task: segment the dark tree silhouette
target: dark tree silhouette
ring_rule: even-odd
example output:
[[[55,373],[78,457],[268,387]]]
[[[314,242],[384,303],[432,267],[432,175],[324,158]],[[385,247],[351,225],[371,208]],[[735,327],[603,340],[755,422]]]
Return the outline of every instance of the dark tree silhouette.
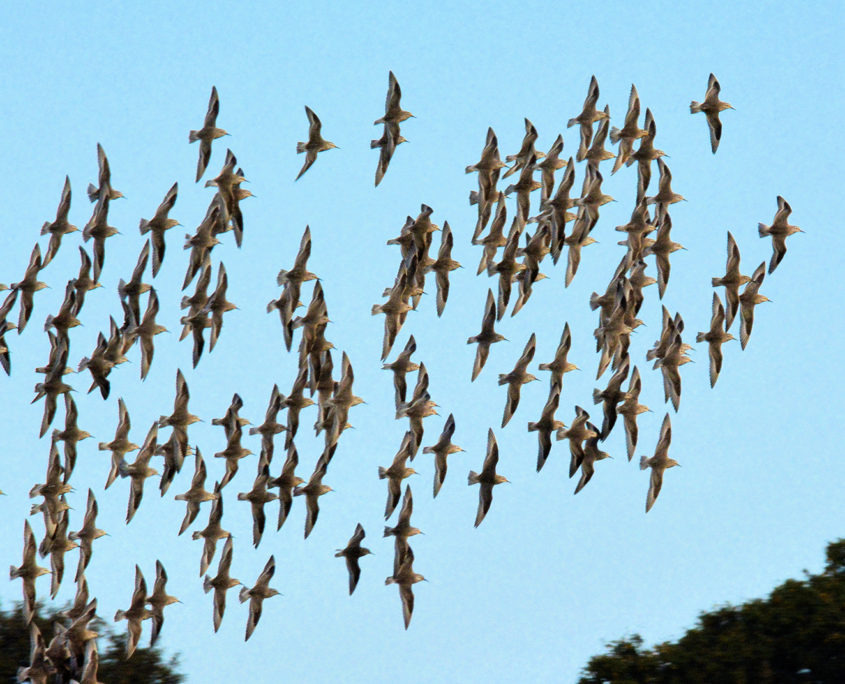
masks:
[[[749,683],[814,682],[845,682],[845,538],[828,544],[826,569],[816,576],[805,572],[804,580],[788,580],[774,589],[767,598],[753,600],[738,606],[724,606],[700,615],[697,624],[676,642],[664,642],[646,650],[640,635],[635,635],[609,643],[606,653],[592,657],[582,672],[579,684],[678,683],[745,682]]]
[[[184,675],[178,672],[178,655],[166,662],[160,648],[138,648],[129,660],[124,659],[126,635],[114,632],[104,621],[97,621],[95,629],[100,635],[98,640],[99,654],[99,679],[110,684],[179,684],[185,680]],[[23,615],[22,606],[19,602],[10,610],[0,609],[0,682],[16,682],[18,669],[29,665],[30,649],[30,632]],[[53,636],[52,623],[58,620],[65,622],[57,615],[58,611],[44,612],[44,607],[39,605],[34,619],[47,644]]]

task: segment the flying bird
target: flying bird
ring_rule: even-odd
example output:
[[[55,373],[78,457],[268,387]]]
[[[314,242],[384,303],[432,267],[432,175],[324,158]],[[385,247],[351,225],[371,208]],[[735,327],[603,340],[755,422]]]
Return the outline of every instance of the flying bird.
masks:
[[[468,338],[467,344],[478,343],[471,380],[474,381],[482,369],[489,355],[490,344],[507,339],[502,335],[495,332],[494,327],[496,316],[496,303],[493,295],[492,290],[488,289],[488,295],[483,318],[481,331],[478,335]]]
[[[297,153],[306,153],[306,158],[304,164],[295,180],[298,180],[313,164],[316,160],[318,153],[327,150],[337,148],[335,144],[325,140],[321,135],[321,121],[317,116],[309,107],[305,106],[305,110],[309,121],[309,138],[307,142],[297,142]]]
[[[499,457],[498,446],[493,431],[489,429],[488,434],[487,451],[481,472],[469,471],[468,482],[470,486],[476,484],[480,484],[479,497],[479,503],[474,526],[478,527],[486,515],[492,503],[492,492],[493,486],[510,481],[502,475],[495,472]]]
[[[204,120],[203,127],[199,130],[192,130],[189,134],[189,143],[200,141],[200,146],[196,177],[196,182],[198,182],[206,170],[211,154],[211,144],[213,140],[229,134],[223,129],[216,127],[216,121],[219,111],[220,106],[218,93],[216,87],[212,87],[211,95],[209,100],[208,109]]]
[[[365,537],[365,532],[361,524],[358,523],[352,536],[344,549],[338,549],[335,554],[335,557],[344,557],[349,575],[349,594],[352,595],[359,581],[361,572],[359,562],[360,558],[364,556],[372,553],[369,549],[361,546],[361,543]]]
[[[275,560],[272,554],[256,581],[255,585],[251,588],[243,586],[239,593],[239,600],[242,604],[249,599],[249,614],[246,628],[245,641],[250,638],[260,619],[264,600],[273,596],[280,595],[278,591],[269,587],[269,583],[275,572]]]
[[[703,102],[691,101],[690,110],[692,114],[700,112],[704,112],[706,117],[710,133],[711,149],[714,155],[717,150],[720,142],[722,131],[722,126],[719,116],[720,112],[726,109],[735,109],[729,103],[719,100],[720,90],[720,85],[715,76],[711,73],[708,79],[708,85],[704,100]]]
[[[676,461],[668,457],[668,451],[671,441],[671,423],[669,414],[667,412],[661,427],[659,439],[654,455],[650,458],[642,456],[640,460],[640,470],[651,468],[651,473],[646,505],[646,513],[650,510],[657,498],[662,487],[663,476],[666,469],[680,464]]]
[[[761,238],[771,236],[774,251],[769,264],[768,273],[773,273],[785,255],[787,250],[785,241],[788,236],[804,231],[799,227],[788,223],[788,218],[792,211],[791,206],[783,197],[777,196],[778,209],[770,226],[758,222],[758,233]]]

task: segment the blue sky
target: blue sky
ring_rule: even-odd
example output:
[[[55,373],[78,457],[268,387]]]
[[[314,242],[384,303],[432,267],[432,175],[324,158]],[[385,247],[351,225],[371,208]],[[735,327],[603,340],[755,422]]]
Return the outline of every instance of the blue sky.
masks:
[[[130,603],[135,562],[152,582],[157,557],[169,571],[171,591],[185,602],[168,609],[161,639],[193,682],[277,679],[281,666],[291,679],[385,681],[571,679],[604,642],[636,630],[649,642],[678,637],[702,609],[763,594],[786,577],[821,568],[825,542],[843,535],[838,390],[845,378],[837,353],[842,334],[839,158],[826,130],[842,117],[843,12],[839,3],[817,3],[811,13],[787,4],[740,8],[718,3],[683,11],[668,3],[553,6],[543,2],[443,9],[432,3],[398,6],[207,4],[201,10],[146,3],[105,12],[21,7],[0,29],[4,70],[0,91],[8,190],[0,212],[1,283],[20,280],[42,223],[53,218],[66,173],[74,187],[70,221],[82,227],[92,212],[83,189],[96,178],[96,143],[102,143],[111,163],[113,185],[127,196],[111,204],[111,223],[123,233],[108,240],[102,288],[88,294],[80,328],[71,332],[71,366],[90,353],[110,314],[120,315],[116,281],[129,278],[142,243],[137,221],[149,218],[174,180],[180,187],[165,263],[155,282],[164,326],[146,382],[139,382],[140,352],[113,372],[110,399],[86,393],[89,375],[72,376],[82,426],[95,436],[80,445],[70,528],[81,526],[88,486],[94,488],[107,537],[97,541],[87,578],[105,619]],[[537,333],[536,363],[551,359],[566,320],[573,330],[571,360],[585,370],[566,376],[558,417],[570,424],[577,403],[601,419],[591,400],[596,364],[589,294],[604,289],[623,252],[613,227],[628,221],[636,192],[634,166],[606,178],[603,189],[619,201],[605,206],[572,286],[563,289],[565,264],[542,263],[546,275],[523,310],[498,328],[510,341],[495,345],[481,377],[469,384],[475,348],[464,342],[479,329],[486,292],[496,281],[474,275],[481,250],[469,243],[476,218],[466,198],[477,182],[463,168],[479,158],[488,125],[497,131],[502,156],[518,151],[526,116],[537,126],[543,152],[563,132],[566,158],[577,150],[577,129],[564,124],[579,112],[593,73],[615,124],[622,120],[632,82],[657,121],[657,146],[668,153],[674,189],[690,201],[672,206],[673,237],[689,249],[672,255],[672,274],[663,303],[684,316],[688,342],[710,323],[711,277],[724,273],[726,229],[734,232],[747,274],[771,254],[770,242],[757,238],[757,222],[771,223],[779,194],[793,205],[792,221],[808,232],[788,240],[788,255],[760,290],[774,302],[759,307],[748,348],[728,342],[719,383],[709,389],[706,345],[697,345],[682,373],[683,393],[669,454],[684,466],[667,473],[661,496],[647,517],[643,512],[649,476],[627,461],[621,424],[605,444],[612,456],[575,498],[565,443],[555,443],[543,472],[535,473],[536,436],[524,430],[546,403],[547,375],[524,387],[517,415],[500,431],[505,394],[495,377],[511,369],[532,331]],[[233,575],[251,586],[271,552],[276,557],[278,598],[269,599],[252,640],[243,643],[246,610],[231,591],[220,632],[212,633],[212,604],[197,576],[202,543],[176,536],[184,509],[171,497],[190,486],[190,461],[162,500],[153,480],[131,525],[124,524],[129,482],[122,480],[103,492],[109,456],[95,447],[115,432],[118,396],[126,400],[138,444],[152,421],[171,410],[177,367],[188,379],[192,410],[206,420],[188,432],[207,460],[210,482],[222,476],[223,431],[210,425],[238,391],[245,401],[242,415],[260,424],[273,382],[287,394],[296,375],[296,354],[284,351],[278,316],[265,314],[266,302],[278,295],[275,273],[292,265],[306,223],[314,236],[310,268],[321,276],[331,321],[325,336],[350,356],[362,405],[354,408],[325,481],[336,490],[323,498],[316,530],[303,542],[304,505],[299,498],[280,534],[269,527],[258,550],[252,549],[249,507],[233,494],[250,489],[256,456],[246,460],[226,492],[223,526],[235,533]],[[443,318],[435,317],[434,283],[399,335],[396,350],[414,333],[442,416],[425,419],[426,444],[434,442],[449,412],[457,419],[454,441],[467,451],[453,456],[442,492],[431,500],[432,461],[420,454],[413,478],[416,569],[430,580],[417,586],[411,629],[404,632],[397,590],[383,585],[392,568],[392,540],[380,538],[386,485],[376,477],[398,448],[407,423],[394,420],[392,378],[380,369],[382,319],[369,313],[395,275],[400,253],[386,244],[423,202],[453,228],[458,270]],[[215,142],[207,179],[220,168],[228,145],[237,156],[256,198],[244,201],[245,237],[241,251],[227,235],[211,256],[225,263],[236,311],[227,314],[219,345],[192,370],[190,339],[178,343],[180,288],[187,261],[181,238],[201,221],[213,192],[193,183],[198,146],[187,144],[188,131],[201,125],[212,84],[221,93],[219,124],[233,135]],[[35,294],[35,312],[23,335],[7,335],[13,366],[0,419],[4,452],[1,545],[8,563],[18,563],[29,487],[43,479],[50,443],[36,439],[43,405],[28,403],[49,347],[40,323],[58,309],[66,280],[77,275],[79,234],[73,234],[41,276],[52,288]],[[630,352],[643,377],[643,400],[654,412],[641,416],[638,454],[652,455],[665,410],[660,377],[643,358],[659,334],[661,301],[650,287]],[[381,186],[372,187],[378,152],[369,149],[392,68],[412,118]],[[466,473],[481,466],[489,426],[500,442],[500,469],[513,483],[495,489],[493,506],[480,528],[473,529],[478,490],[466,486]],[[720,151],[712,156],[704,116],[689,116],[689,100],[702,100],[711,70],[736,111],[726,111]],[[322,118],[324,136],[337,144],[294,184],[302,160],[294,146],[307,135],[306,104]],[[367,532],[360,587],[348,598],[344,562],[332,557],[361,521]],[[323,442],[309,430],[317,411],[306,408],[297,440],[301,477],[310,474]],[[57,602],[73,598],[74,551]],[[0,583],[3,603],[20,599],[20,583]],[[205,507],[191,530],[205,526]],[[585,170],[576,166],[576,193]],[[243,440],[257,454],[259,439]],[[36,585],[46,598],[49,579]]]

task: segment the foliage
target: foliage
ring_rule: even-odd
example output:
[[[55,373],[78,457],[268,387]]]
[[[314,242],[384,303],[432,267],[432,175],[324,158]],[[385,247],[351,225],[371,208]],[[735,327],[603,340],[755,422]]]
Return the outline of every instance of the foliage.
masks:
[[[103,621],[98,621],[94,629],[100,633],[99,644],[99,679],[110,684],[180,684],[186,678],[177,671],[179,658],[175,656],[166,662],[159,648],[137,648],[131,659],[125,660],[125,635],[114,633]],[[0,682],[16,682],[18,668],[28,666],[30,656],[30,632],[23,615],[22,604],[17,603],[13,609],[5,610],[0,606]],[[53,633],[52,623],[59,620],[65,623],[56,611],[46,613],[40,605],[34,619],[48,645]]]
[[[826,570],[816,575],[805,573],[804,580],[789,580],[774,589],[766,599],[756,599],[738,606],[724,606],[700,615],[696,625],[675,643],[665,642],[646,650],[640,635],[635,635],[609,643],[606,653],[592,657],[582,672],[580,684],[689,683],[735,682],[739,683],[798,682],[845,682],[845,539],[828,544]]]

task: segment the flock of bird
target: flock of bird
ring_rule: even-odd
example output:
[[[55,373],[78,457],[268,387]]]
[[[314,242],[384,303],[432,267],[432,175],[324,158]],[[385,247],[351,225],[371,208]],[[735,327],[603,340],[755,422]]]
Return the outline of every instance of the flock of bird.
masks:
[[[600,449],[621,416],[629,462],[638,446],[637,416],[650,409],[638,402],[643,380],[627,349],[648,286],[657,283],[661,299],[669,283],[671,253],[683,247],[671,239],[670,206],[684,198],[671,190],[672,175],[655,143],[656,123],[648,108],[639,128],[640,100],[633,85],[622,128],[610,127],[609,107],[598,109],[599,87],[593,76],[582,111],[567,123],[580,131],[576,157],[562,160],[563,137],[559,135],[546,155],[535,148],[538,132],[527,118],[521,150],[501,161],[496,134],[489,129],[480,160],[465,170],[478,175],[478,188],[469,195],[479,214],[470,242],[483,248],[477,273],[497,278],[497,295],[489,288],[479,333],[466,341],[477,346],[471,381],[483,371],[492,345],[505,338],[494,330],[508,308],[515,283],[518,291],[510,316],[526,306],[546,255],[556,264],[567,247],[565,285],[570,285],[599,218],[600,207],[613,199],[602,192],[601,163],[615,158],[611,174],[637,163],[637,192],[630,222],[615,229],[625,234],[625,252],[603,294],[593,293],[588,305],[599,314],[595,332],[599,379],[609,367],[614,372],[605,388],[593,391],[593,403],[602,407],[601,426],[579,405],[569,426],[556,418],[566,373],[578,368],[567,359],[573,338],[567,322],[554,357],[538,369],[550,373],[549,396],[539,418],[526,428],[538,434],[537,472],[551,455],[552,435],[569,443],[571,478],[580,470],[576,494],[594,477],[596,463],[610,455]],[[45,532],[39,545],[28,521],[24,523],[23,561],[9,573],[23,583],[24,609],[31,631],[31,664],[19,672],[19,681],[97,681],[96,598],[90,598],[85,576],[95,540],[107,533],[97,527],[97,502],[91,488],[81,529],[69,532],[68,494],[77,456],[77,444],[92,436],[78,425],[78,412],[64,376],[69,372],[70,330],[78,325],[87,292],[99,287],[107,238],[117,233],[108,220],[110,203],[124,195],[113,187],[106,151],[98,144],[99,180],[87,188],[94,212],[82,232],[85,243],[93,239],[93,259],[82,245],[78,277],[68,280],[60,310],[44,320],[51,349],[33,400],[45,399],[40,437],[52,427],[61,394],[64,402],[64,429],[53,428],[45,482],[31,488],[32,514],[42,513]],[[329,318],[322,283],[308,268],[312,235],[306,226],[293,266],[278,273],[279,296],[267,304],[267,313],[278,312],[288,352],[299,329],[298,372],[288,395],[273,386],[263,423],[247,430],[262,440],[252,489],[237,494],[236,500],[249,502],[253,517],[252,544],[259,547],[266,525],[265,505],[278,499],[277,531],[288,519],[295,497],[305,497],[307,539],[318,519],[320,497],[332,489],[323,483],[353,407],[364,402],[353,392],[354,372],[344,351],[336,379],[331,344],[324,336]],[[224,461],[225,471],[208,491],[206,463],[198,446],[192,446],[187,429],[201,419],[189,411],[190,390],[180,369],[176,372],[174,409],[150,425],[141,446],[131,441],[130,413],[120,397],[114,438],[98,447],[111,455],[105,489],[119,479],[129,479],[127,525],[141,505],[146,481],[157,474],[163,497],[190,455],[195,459],[190,488],[174,497],[187,505],[179,536],[189,529],[207,502],[208,524],[191,538],[202,543],[199,573],[205,593],[213,593],[213,624],[216,632],[225,613],[227,590],[242,585],[238,599],[249,604],[245,638],[249,639],[261,617],[263,601],[279,593],[269,586],[276,566],[272,555],[251,589],[230,575],[234,549],[231,533],[222,528],[224,492],[251,451],[241,443],[249,421],[239,415],[244,403],[236,393],[224,415],[210,422],[224,429],[225,447],[213,456]],[[387,484],[386,521],[399,509],[396,524],[383,529],[395,542],[393,573],[384,583],[398,585],[406,630],[414,608],[413,584],[426,579],[414,570],[414,553],[408,540],[421,531],[411,524],[414,497],[403,481],[417,471],[406,464],[415,459],[424,441],[423,419],[437,414],[424,362],[411,361],[417,346],[412,334],[393,362],[386,362],[409,313],[418,309],[429,272],[435,275],[437,316],[442,314],[449,298],[449,274],[461,265],[451,257],[454,237],[447,221],[442,228],[432,222],[433,209],[423,203],[418,217],[408,217],[397,237],[388,241],[401,251],[396,277],[371,312],[385,315],[381,359],[393,375],[396,419],[408,419],[408,428],[391,463],[377,470]],[[219,263],[213,293],[211,252],[228,231],[241,246],[245,227],[240,202],[252,195],[231,149],[219,174],[205,185],[216,189],[206,214],[184,246],[190,253],[182,291],[194,284],[193,293],[182,297],[181,339],[192,335],[194,367],[202,360],[207,330],[209,352],[222,334],[223,314],[237,307],[226,299],[228,283],[224,264]],[[166,329],[157,322],[159,295],[145,279],[148,264],[154,279],[165,257],[165,232],[180,223],[168,216],[178,197],[175,182],[150,220],[140,220],[140,234],[148,236],[128,281],[119,281],[122,323],[111,317],[94,350],[78,362],[77,371],[87,370],[104,400],[110,395],[109,375],[139,344],[143,380],[153,362],[155,336]],[[712,278],[713,288],[725,287],[725,304],[714,292],[711,327],[695,339],[708,344],[712,387],[722,367],[721,344],[734,339],[729,330],[738,315],[742,349],[749,340],[766,270],[764,262],[749,276],[741,274],[739,247],[728,231],[726,275]],[[11,374],[11,355],[5,334],[16,328],[21,334],[33,312],[33,294],[46,286],[37,278],[59,251],[64,236],[79,230],[68,222],[72,188],[66,179],[54,222],[45,222],[41,234],[50,236],[44,257],[36,243],[22,280],[13,284],[0,309],[0,364]],[[113,618],[128,621],[127,658],[137,649],[144,621],[151,620],[154,644],[164,624],[164,608],[179,600],[166,592],[167,571],[158,560],[152,594],[138,565],[129,606]],[[661,373],[665,399],[678,412],[681,394],[680,367],[689,361],[683,318],[664,307],[660,336],[646,356]],[[36,578],[51,574],[50,596],[55,598],[64,576],[65,554],[78,548],[75,600],[48,645],[31,619],[36,605]],[[414,115],[400,108],[400,86],[391,71],[381,138],[370,145],[381,150],[375,183],[381,182],[401,137],[398,125]],[[522,385],[539,379],[529,372],[535,354],[536,334],[531,334],[512,370],[497,377],[506,390],[502,429],[510,422],[519,405]],[[308,481],[294,474],[300,462],[295,443],[302,409],[316,405],[315,432],[324,436],[323,450]],[[498,443],[491,427],[481,471],[469,471],[468,485],[480,485],[476,527],[491,509],[493,486],[509,481],[498,472]],[[653,456],[642,456],[638,465],[651,471],[645,510],[650,511],[661,489],[665,470],[679,464],[669,456],[671,421],[667,411]],[[196,182],[206,173],[214,140],[228,134],[216,125],[220,102],[214,87],[202,129],[190,131],[189,142],[200,141]],[[772,274],[786,253],[785,239],[801,229],[788,223],[791,206],[780,196],[772,225],[759,224],[759,237],[771,237],[774,251],[767,272]],[[456,421],[450,413],[436,442],[421,449],[434,457],[434,498],[447,477],[447,456],[464,450],[452,442]],[[705,112],[714,154],[721,138],[720,112],[731,106],[719,100],[719,83],[711,73],[704,101],[691,103],[690,112]],[[297,179],[313,165],[319,152],[337,147],[322,138],[320,118],[306,106],[310,135],[296,149],[307,156]],[[334,554],[347,562],[350,595],[360,579],[365,531],[359,523],[346,547]],[[276,437],[284,432],[285,459],[279,475],[271,473]],[[295,316],[307,281],[315,281],[305,313]],[[576,162],[586,162],[580,195],[573,196]],[[648,196],[653,161],[660,172],[656,194]],[[516,194],[516,205],[507,235],[507,197]],[[220,540],[225,540],[214,577],[208,574]],[[442,234],[436,259],[429,255],[435,231]],[[539,211],[531,217],[531,193],[540,190]],[[517,182],[499,190],[499,180],[519,173]],[[149,466],[155,456],[164,458],[161,472]],[[50,557],[50,570],[38,565],[37,556]],[[604,147],[608,139],[619,147],[616,155]],[[408,373],[417,373],[412,391],[408,391]],[[653,255],[656,277],[645,274]],[[168,437],[160,440],[158,430],[170,428]],[[10,322],[18,303],[17,324]]]

